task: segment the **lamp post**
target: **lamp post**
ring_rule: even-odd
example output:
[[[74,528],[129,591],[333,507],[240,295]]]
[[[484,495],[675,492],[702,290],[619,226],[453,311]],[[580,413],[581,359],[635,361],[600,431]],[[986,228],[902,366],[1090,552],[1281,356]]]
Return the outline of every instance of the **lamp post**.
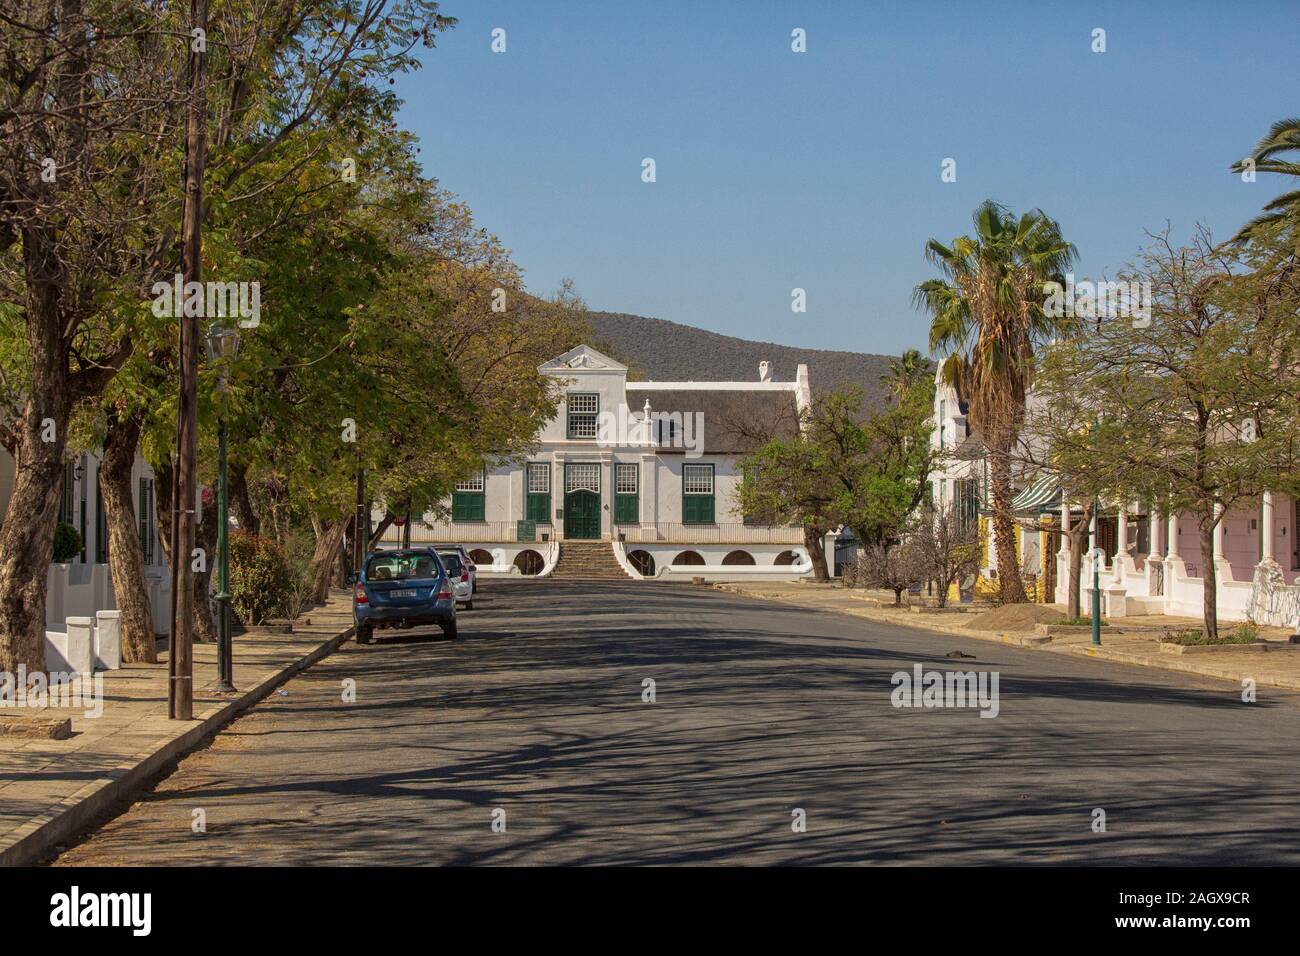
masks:
[[[227,427],[223,413],[218,420],[218,484],[217,507],[218,589],[216,596],[218,604],[218,691],[226,693],[236,692],[233,682],[233,647],[231,631],[231,593],[229,583],[229,556],[228,533],[229,527],[227,461]],[[227,326],[218,321],[209,328],[206,338],[208,359],[214,364],[235,359],[239,349],[240,337],[237,327]],[[227,369],[223,367],[218,382],[218,392],[224,396],[228,391]]]
[[[1094,496],[1094,501],[1092,521],[1092,534],[1094,546],[1092,557],[1093,563],[1093,583],[1091,609],[1091,645],[1096,646],[1101,646],[1101,606],[1099,580],[1099,555],[1102,551],[1100,546],[1099,529],[1099,499]]]

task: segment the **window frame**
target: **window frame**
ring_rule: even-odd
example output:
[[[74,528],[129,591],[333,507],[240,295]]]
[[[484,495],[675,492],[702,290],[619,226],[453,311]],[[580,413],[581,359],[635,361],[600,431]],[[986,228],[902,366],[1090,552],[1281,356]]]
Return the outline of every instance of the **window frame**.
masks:
[[[600,412],[600,392],[568,392],[565,397],[566,401],[566,438],[570,440],[595,440],[598,436],[598,420]],[[588,399],[592,399],[592,411],[574,411],[575,399]],[[590,419],[590,434],[579,433],[575,431],[575,421],[585,422]]]
[[[616,524],[639,524],[639,512],[640,463],[615,462],[613,479],[614,489],[614,519]],[[631,490],[621,490],[622,486],[620,472],[631,475]]]
[[[457,483],[453,486],[452,503],[452,523],[484,523],[486,519],[486,469],[482,469],[476,477]]]
[[[712,463],[684,463],[682,467],[682,523],[704,525],[716,524],[716,465]],[[688,471],[700,474],[704,469],[708,469],[708,492],[689,490],[691,482],[696,479],[688,478]],[[704,513],[704,504],[707,500],[707,517]],[[688,508],[688,500],[692,504]]]

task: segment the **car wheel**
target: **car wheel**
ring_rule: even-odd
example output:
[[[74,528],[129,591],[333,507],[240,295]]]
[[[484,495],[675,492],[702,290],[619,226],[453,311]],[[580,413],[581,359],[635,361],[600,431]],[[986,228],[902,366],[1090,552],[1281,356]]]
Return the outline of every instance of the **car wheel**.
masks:
[[[457,623],[454,620],[447,625],[444,625],[442,629],[444,636],[447,640],[455,641],[458,637]]]
[[[358,625],[356,632],[356,640],[358,644],[366,645],[372,642],[373,627],[368,624]]]
[[[465,605],[466,610],[473,610],[473,599],[467,601]]]
[[[472,593],[477,593],[478,588],[477,587],[477,583],[476,579],[475,579],[472,584]]]

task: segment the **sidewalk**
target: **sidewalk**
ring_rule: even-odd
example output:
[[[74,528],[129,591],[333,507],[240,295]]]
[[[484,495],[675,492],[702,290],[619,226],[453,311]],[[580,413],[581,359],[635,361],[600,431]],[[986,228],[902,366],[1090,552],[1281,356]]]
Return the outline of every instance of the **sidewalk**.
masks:
[[[251,633],[235,635],[234,644],[234,682],[240,693],[220,697],[212,691],[217,679],[215,644],[196,644],[194,657],[195,719],[186,723],[167,719],[167,655],[157,664],[124,664],[121,670],[104,672],[102,715],[86,718],[83,707],[50,708],[32,716],[55,714],[72,719],[72,736],[62,741],[0,734],[0,865],[25,865],[40,861],[93,823],[181,755],[203,742],[247,707],[271,693],[279,683],[338,648],[351,634],[351,605],[348,591],[333,591],[327,604],[304,613],[292,634]],[[22,721],[25,708],[0,711]]]
[[[922,614],[888,606],[877,606],[876,595],[853,591],[838,584],[795,583],[714,584],[716,588],[752,598],[778,601],[816,610],[826,610],[931,632],[1020,645],[1052,653],[1063,653],[1218,678],[1240,684],[1243,679],[1253,679],[1257,685],[1300,690],[1300,646],[1283,642],[1289,633],[1280,628],[1260,628],[1261,636],[1270,641],[1267,651],[1212,649],[1190,654],[1175,654],[1161,649],[1158,639],[1164,628],[1200,627],[1198,621],[1153,615],[1115,620],[1103,635],[1101,648],[1092,648],[1088,632],[1044,637],[1031,630],[1003,633],[979,630],[965,626],[975,614]]]

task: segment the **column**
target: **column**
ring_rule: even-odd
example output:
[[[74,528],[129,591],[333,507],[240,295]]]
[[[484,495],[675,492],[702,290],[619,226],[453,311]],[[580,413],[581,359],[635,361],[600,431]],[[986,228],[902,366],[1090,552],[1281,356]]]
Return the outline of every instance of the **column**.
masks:
[[[1069,545],[1068,540],[1071,527],[1071,515],[1069,503],[1063,492],[1060,519],[1061,543],[1057,553],[1062,554],[1069,554]]]
[[[1172,510],[1168,516],[1167,529],[1168,542],[1167,549],[1166,558],[1171,560],[1179,558],[1178,547],[1178,513]]]
[[[1214,512],[1217,518],[1213,534],[1213,556],[1216,563],[1220,561],[1224,560],[1224,539],[1225,525],[1224,510],[1221,504],[1216,504],[1214,508]]]
[[[1161,531],[1161,516],[1155,508],[1148,506],[1148,512],[1149,518],[1148,522],[1149,526],[1150,547],[1148,561],[1159,561],[1161,557],[1160,535]]]
[[[1261,548],[1261,563],[1265,561],[1275,562],[1274,545],[1274,500],[1272,492],[1264,492],[1262,497],[1261,516],[1262,541]]]

